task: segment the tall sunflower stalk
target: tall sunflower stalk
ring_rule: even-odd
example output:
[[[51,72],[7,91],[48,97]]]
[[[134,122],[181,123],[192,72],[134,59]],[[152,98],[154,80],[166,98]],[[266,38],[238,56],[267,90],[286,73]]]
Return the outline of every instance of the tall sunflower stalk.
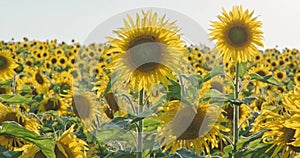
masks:
[[[112,71],[119,74],[117,82],[115,84],[124,86],[130,91],[139,94],[138,112],[137,115],[142,114],[144,107],[144,103],[148,103],[145,100],[149,95],[151,87],[156,84],[160,84],[166,87],[171,84],[170,80],[176,80],[176,75],[181,69],[181,65],[177,62],[182,60],[182,56],[185,51],[183,46],[184,42],[181,40],[181,36],[175,22],[171,22],[165,20],[165,16],[159,18],[158,15],[150,10],[146,11],[142,11],[142,15],[136,14],[135,20],[129,15],[127,15],[128,20],[124,20],[124,27],[117,30],[113,31],[118,37],[116,38],[112,37],[108,37],[111,47],[110,52],[120,52],[112,61],[111,64]],[[143,121],[139,120],[137,127],[137,157],[141,158],[143,150]]]
[[[243,62],[248,62],[252,60],[259,52],[256,46],[260,46],[263,47],[262,38],[263,33],[260,29],[262,25],[261,22],[257,21],[257,17],[251,17],[255,11],[249,12],[248,8],[245,12],[241,6],[234,6],[228,14],[224,8],[222,14],[217,17],[221,21],[212,22],[212,27],[210,35],[212,40],[217,40],[216,46],[223,58],[224,63],[233,62],[236,68],[235,79],[233,84],[234,86],[234,106],[233,129],[233,151],[232,153],[233,157],[237,157],[236,155],[237,149],[237,145],[239,137],[238,125],[239,119],[239,81],[239,64]]]
[[[138,138],[137,136],[138,141],[137,146],[137,156],[138,158],[142,158],[143,141],[143,120],[140,120],[138,123],[138,128],[137,126],[138,134]],[[142,89],[139,93],[139,103],[138,108],[139,114],[143,112],[144,102],[144,90]]]

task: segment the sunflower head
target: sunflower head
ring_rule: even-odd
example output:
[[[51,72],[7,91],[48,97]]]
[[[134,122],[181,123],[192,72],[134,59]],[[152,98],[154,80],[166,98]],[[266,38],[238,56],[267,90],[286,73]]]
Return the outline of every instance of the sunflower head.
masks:
[[[87,143],[86,142],[82,140],[77,138],[77,136],[73,134],[74,130],[74,125],[72,125],[69,129],[64,132],[56,141],[54,151],[56,157],[59,158],[83,158],[87,156],[86,153],[88,149]],[[20,149],[19,150],[23,151],[21,156],[20,154],[20,158],[26,158],[30,157],[35,158],[47,158],[44,154],[40,149],[40,148],[35,145],[31,144],[26,144],[28,145],[25,145]]]
[[[113,32],[119,37],[117,38],[108,38],[110,43],[113,48],[109,50],[106,54],[111,54],[114,52],[120,52],[112,61],[111,66],[114,72],[120,72],[120,81],[130,86],[131,89],[135,91],[139,91],[144,88],[148,92],[152,84],[161,83],[166,86],[170,83],[168,80],[176,78],[172,72],[179,72],[181,63],[183,61],[181,57],[185,50],[183,46],[183,41],[181,40],[181,36],[178,32],[179,30],[174,23],[176,22],[169,22],[165,20],[165,16],[158,18],[158,14],[151,11],[143,12],[142,17],[137,13],[135,23],[132,17],[128,15],[128,20],[124,20],[125,27]]]
[[[16,122],[22,126],[37,133],[39,132],[40,125],[37,121],[36,119],[29,118],[21,113],[18,109],[19,108],[14,109],[11,107],[6,106],[0,103],[0,125],[5,121],[12,121]],[[25,144],[27,143],[22,139],[6,136],[0,136],[0,145],[5,147],[9,149],[12,149],[21,147]]]
[[[11,53],[8,51],[0,51],[0,71],[1,75],[0,78],[0,82],[3,81],[8,80],[13,78],[14,73],[14,69],[18,66],[13,59],[12,60]]]
[[[108,119],[105,114],[99,106],[98,108],[99,101],[98,103],[97,98],[95,94],[91,92],[85,92],[81,94],[77,94],[73,95],[72,102],[72,104],[71,104],[75,115],[80,118],[82,122],[88,131],[91,131],[95,129],[99,123],[98,120],[99,119],[102,121]]]
[[[199,154],[201,150],[209,152],[211,148],[218,147],[218,142],[224,139],[220,131],[227,132],[229,131],[219,123],[225,120],[223,116],[219,107],[206,103],[200,104],[196,106],[192,106],[186,105],[177,100],[173,100],[162,107],[162,114],[158,117],[163,123],[158,129],[158,139],[162,141],[162,146],[165,146],[165,150],[172,148],[170,152],[175,152],[176,150],[184,147],[193,150]]]
[[[259,51],[257,50],[256,46],[263,46],[262,40],[262,36],[263,32],[260,29],[262,25],[257,19],[258,18],[252,16],[254,12],[249,12],[248,9],[244,11],[241,6],[234,6],[228,14],[223,8],[223,15],[218,15],[219,22],[212,22],[212,27],[210,35],[212,40],[217,40],[216,46],[220,52],[223,57],[225,63],[231,60],[235,62],[244,62],[252,60]]]

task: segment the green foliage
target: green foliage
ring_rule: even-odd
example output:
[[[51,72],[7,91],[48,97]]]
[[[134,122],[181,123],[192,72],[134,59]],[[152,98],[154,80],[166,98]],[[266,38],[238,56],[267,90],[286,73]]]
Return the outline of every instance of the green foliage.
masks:
[[[4,94],[0,94],[0,101],[3,102],[9,103],[12,104],[16,104],[27,103],[31,101],[32,100],[31,97],[27,97],[19,95],[12,95]]]
[[[262,82],[274,85],[279,86],[282,84],[278,82],[272,75],[262,76],[259,75],[255,73],[254,74],[250,74],[251,79],[257,80]]]
[[[3,158],[18,158],[22,153],[22,151],[9,151],[5,148],[1,146],[0,147],[0,157]]]
[[[45,138],[30,130],[29,130],[14,122],[2,122],[2,128],[0,132],[0,135],[18,137],[16,138],[21,138],[25,140],[34,144],[39,147],[44,154],[46,156],[49,158],[55,158],[54,147],[54,142],[53,140],[49,138]]]

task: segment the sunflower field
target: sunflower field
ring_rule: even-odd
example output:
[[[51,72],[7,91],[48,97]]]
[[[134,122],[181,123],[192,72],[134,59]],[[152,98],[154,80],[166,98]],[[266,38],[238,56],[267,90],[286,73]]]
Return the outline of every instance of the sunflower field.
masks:
[[[142,158],[146,157],[157,158],[242,157],[277,158],[300,157],[300,51],[291,47],[281,50],[275,48],[265,49],[262,42],[263,34],[261,30],[262,23],[254,16],[254,12],[235,5],[230,11],[223,10],[216,21],[211,22],[210,39],[217,45],[213,48],[203,45],[190,45],[184,41],[175,21],[169,21],[166,15],[161,16],[149,9],[136,13],[135,17],[128,15],[124,19],[122,28],[112,28],[115,37],[107,37],[107,43],[83,45],[73,40],[69,43],[54,40],[38,41],[24,37],[22,41],[0,41],[0,158],[93,158]]]

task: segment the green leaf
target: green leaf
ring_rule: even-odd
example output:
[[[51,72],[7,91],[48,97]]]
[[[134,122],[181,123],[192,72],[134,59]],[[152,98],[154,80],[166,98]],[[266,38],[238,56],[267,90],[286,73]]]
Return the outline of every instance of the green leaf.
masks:
[[[25,140],[34,144],[39,147],[46,157],[51,158],[55,158],[54,147],[54,142],[52,139],[48,138],[44,138],[44,137],[39,135],[33,131],[29,130],[14,122],[8,121],[4,121],[6,122],[2,122],[2,128],[0,132],[0,135],[11,136],[24,139]]]
[[[218,105],[220,106],[224,105],[224,102],[228,102],[229,98],[228,98],[229,96],[215,89],[212,89],[208,91],[205,95],[203,101],[208,101],[212,104]]]
[[[180,84],[175,81],[171,80],[171,83],[173,84],[169,85],[168,84],[167,99],[168,100],[172,100],[176,99],[180,100],[181,98],[181,88]]]
[[[233,151],[232,145],[229,145],[225,146],[223,150],[225,153],[225,158],[231,158],[232,156],[232,149]]]
[[[2,87],[11,86],[12,82],[12,80],[7,80],[3,82],[0,82],[0,87]]]
[[[118,78],[120,74],[121,71],[117,71],[113,73],[112,74],[110,78],[109,82],[105,91],[105,94],[107,94],[111,89],[114,83],[115,85],[116,81],[120,78]]]
[[[267,80],[267,84],[268,83],[278,86],[283,85],[273,77],[271,77],[271,78]]]
[[[220,75],[224,75],[224,66],[216,66],[210,73],[204,76],[203,81],[204,82],[205,82],[216,76]]]
[[[176,153],[171,155],[171,156],[180,155],[180,157],[187,158],[200,158],[195,152],[188,150],[184,148],[181,149],[176,151]]]
[[[145,127],[144,131],[147,132],[149,132],[157,129],[157,128],[160,124],[162,122],[152,117],[148,117],[144,119],[144,129]]]
[[[238,75],[239,77],[243,77],[247,71],[247,62],[242,62],[244,63],[239,63],[239,70]]]
[[[24,85],[21,90],[23,93],[30,93],[28,94],[32,93],[32,90],[30,86],[28,85]]]
[[[114,156],[114,158],[136,158],[136,155],[133,153],[128,152],[124,151],[118,151]]]
[[[18,158],[22,153],[22,151],[9,151],[5,148],[1,146],[0,147],[0,157],[3,158]]]
[[[31,101],[32,100],[31,98],[19,95],[14,95],[0,94],[0,101],[9,103],[14,104],[27,103]]]
[[[273,75],[269,75],[262,77],[264,76],[257,75],[259,74],[253,73],[255,74],[250,74],[251,79],[253,79],[266,83],[278,86],[282,85],[280,84],[282,83],[280,83],[273,77],[271,76]]]
[[[264,78],[256,73],[252,73],[254,74],[250,74],[251,79],[253,79],[257,80],[262,81]]]
[[[253,103],[251,102],[258,99],[255,97],[246,97],[242,99],[242,102],[249,105],[249,104]]]

